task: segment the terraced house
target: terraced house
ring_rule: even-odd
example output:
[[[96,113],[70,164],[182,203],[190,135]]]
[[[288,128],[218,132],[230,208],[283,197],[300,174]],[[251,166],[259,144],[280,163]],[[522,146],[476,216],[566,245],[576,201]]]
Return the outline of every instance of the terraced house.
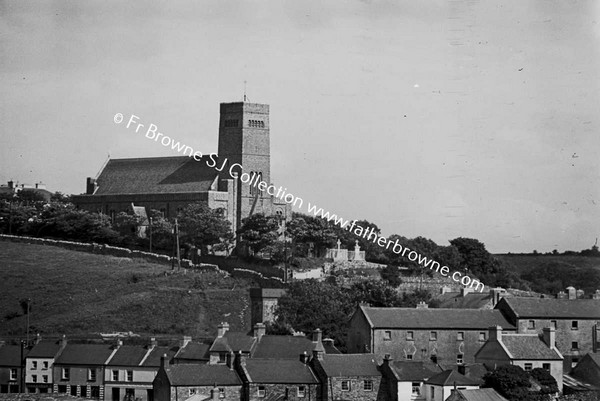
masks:
[[[66,338],[57,341],[51,340],[42,340],[36,343],[27,355],[25,367],[25,385],[28,393],[51,393],[53,390],[53,368],[55,360],[65,348],[67,344]]]
[[[412,360],[423,361],[430,360],[437,363],[456,364],[473,363],[475,354],[487,339],[488,327],[498,325],[507,331],[515,331],[515,327],[509,323],[499,310],[457,309],[429,309],[424,303],[415,308],[377,308],[360,305],[351,318],[348,334],[348,353],[373,353],[382,358],[387,354],[395,360]]]

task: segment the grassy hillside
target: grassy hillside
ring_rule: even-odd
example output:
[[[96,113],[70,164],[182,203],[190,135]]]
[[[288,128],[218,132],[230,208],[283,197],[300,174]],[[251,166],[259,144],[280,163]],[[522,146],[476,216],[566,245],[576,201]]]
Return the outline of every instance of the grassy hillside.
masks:
[[[233,330],[248,330],[250,323],[250,310],[248,289],[253,283],[244,279],[225,278],[218,273],[187,270],[187,274],[179,273],[171,274],[170,266],[154,264],[139,260],[78,252],[56,247],[6,242],[0,242],[0,266],[2,281],[0,285],[0,336],[25,334],[26,319],[19,301],[25,298],[31,298],[32,302],[30,317],[32,332],[50,335],[66,334],[78,335],[101,332],[130,331],[142,335],[171,334],[184,334],[198,337],[214,335],[218,322],[228,321]]]
[[[554,295],[569,286],[584,290],[588,295],[600,288],[600,258],[596,257],[573,255],[543,255],[521,254],[499,254],[494,256],[504,262],[507,267],[532,284],[531,288],[535,291]]]

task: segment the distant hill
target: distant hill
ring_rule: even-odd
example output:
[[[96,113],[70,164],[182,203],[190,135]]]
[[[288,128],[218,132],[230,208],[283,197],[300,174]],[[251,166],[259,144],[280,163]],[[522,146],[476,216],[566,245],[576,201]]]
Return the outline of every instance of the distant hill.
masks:
[[[504,262],[508,269],[513,271],[523,279],[529,282],[532,290],[550,295],[554,295],[569,286],[584,290],[586,295],[590,295],[600,288],[600,257],[574,255],[496,254],[495,257]]]
[[[250,321],[249,288],[253,283],[246,279],[223,277],[220,273],[188,269],[186,273],[171,274],[170,266],[155,264],[135,259],[115,257],[68,250],[57,247],[7,242],[1,241],[0,246],[0,267],[2,281],[0,285],[0,336],[19,336],[25,334],[26,318],[20,300],[31,298],[30,333],[46,335],[80,335],[95,332],[132,332],[142,335],[170,334],[179,336],[183,334],[202,337],[215,335],[218,322],[227,321],[234,330],[249,330]]]

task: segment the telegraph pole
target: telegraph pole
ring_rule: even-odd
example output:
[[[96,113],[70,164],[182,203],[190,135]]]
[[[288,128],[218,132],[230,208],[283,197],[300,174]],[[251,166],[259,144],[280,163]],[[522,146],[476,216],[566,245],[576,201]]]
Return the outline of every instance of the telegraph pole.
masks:
[[[152,217],[149,217],[149,251],[151,254],[152,250]]]

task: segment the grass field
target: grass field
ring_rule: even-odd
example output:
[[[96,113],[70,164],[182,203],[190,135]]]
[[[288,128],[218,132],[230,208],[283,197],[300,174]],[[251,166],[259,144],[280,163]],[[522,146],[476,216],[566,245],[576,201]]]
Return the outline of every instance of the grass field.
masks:
[[[48,336],[65,335],[82,335],[101,332],[130,331],[143,336],[156,335],[191,335],[195,337],[213,336],[216,332],[216,324],[226,320],[233,330],[248,330],[250,323],[250,309],[248,288],[254,284],[244,279],[225,277],[215,272],[189,270],[172,274],[170,266],[154,264],[136,259],[122,258],[68,250],[57,247],[7,242],[0,242],[0,269],[2,273],[0,287],[0,336],[19,336],[25,334],[26,318],[19,300],[31,298],[30,332]]]

